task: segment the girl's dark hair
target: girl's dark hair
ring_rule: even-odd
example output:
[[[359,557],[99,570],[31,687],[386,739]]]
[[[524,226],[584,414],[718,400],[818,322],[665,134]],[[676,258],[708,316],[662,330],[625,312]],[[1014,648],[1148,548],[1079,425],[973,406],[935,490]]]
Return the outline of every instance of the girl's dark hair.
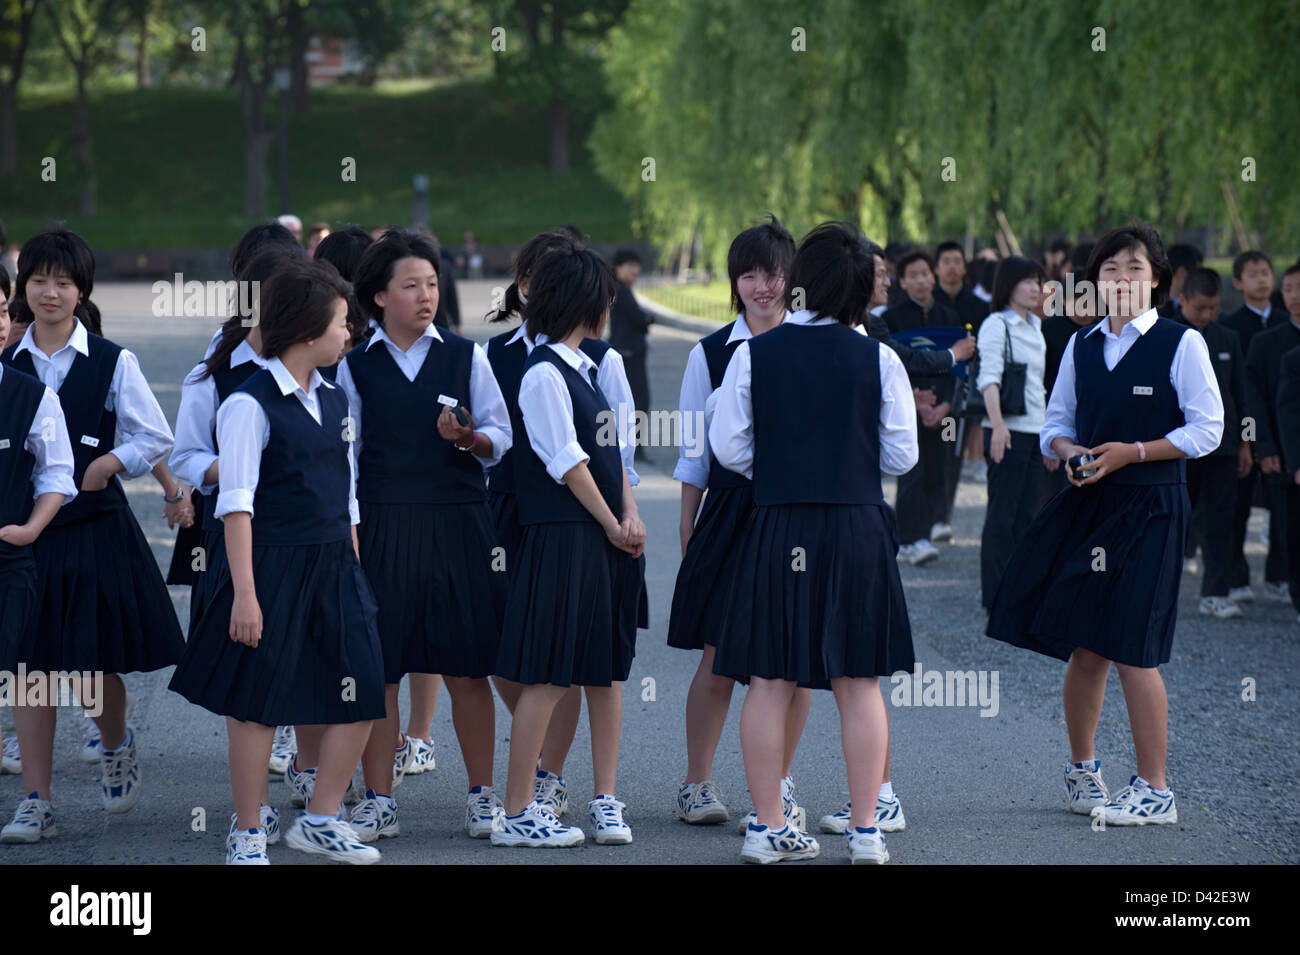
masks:
[[[262,291],[260,325],[263,344],[263,356],[268,359],[280,356],[292,345],[322,336],[331,324],[336,302],[348,296],[348,285],[330,262],[302,259],[286,262],[275,273]]]
[[[95,264],[94,255],[87,243],[77,234],[62,228],[55,228],[40,232],[25,242],[20,253],[16,283],[17,290],[25,299],[27,281],[35,274],[65,275],[71,279],[80,293],[80,299],[73,312],[94,335],[102,335],[101,314],[90,298],[93,287]]]
[[[236,274],[236,282],[258,282],[259,299],[265,286],[276,272],[288,264],[302,260],[299,254],[278,244],[270,244],[241,264],[242,271]],[[204,360],[205,369],[199,376],[200,381],[221,369],[239,344],[247,338],[251,325],[245,323],[246,316],[236,307],[232,316],[223,324],[218,346],[208,358]],[[234,305],[240,304],[238,297]]]
[[[522,313],[524,305],[519,288],[519,282],[532,276],[538,264],[546,253],[554,249],[571,250],[580,246],[568,232],[556,230],[541,233],[528,240],[519,248],[515,258],[514,281],[507,287],[502,307],[487,314],[486,320],[490,322],[507,321],[514,313]]]
[[[328,261],[336,267],[343,278],[351,283],[355,277],[357,268],[365,251],[374,241],[368,232],[357,225],[353,224],[332,232],[319,242],[314,253],[314,258]]]
[[[861,321],[869,306],[873,291],[875,266],[874,253],[862,233],[850,223],[834,221],[818,225],[801,240],[792,262],[786,292],[787,307],[791,307],[796,289],[803,292],[803,307],[817,316],[831,317],[842,324],[850,325]]]
[[[727,266],[730,282],[732,311],[736,314],[743,312],[744,306],[737,291],[737,282],[740,276],[754,269],[761,269],[772,275],[788,276],[795,253],[795,243],[793,238],[772,213],[767,213],[768,221],[744,230],[733,239],[728,251]]]
[[[440,253],[437,243],[429,235],[413,230],[394,228],[389,230],[365,249],[357,266],[353,281],[357,303],[368,318],[373,318],[382,325],[384,311],[374,302],[374,296],[385,289],[392,278],[394,265],[400,259],[410,257],[424,259],[431,264],[436,274],[440,274]]]
[[[1042,265],[1038,262],[1022,256],[1010,256],[999,261],[994,275],[990,311],[995,313],[1009,308],[1013,290],[1020,281],[1035,276],[1041,284],[1046,277]]]
[[[10,279],[7,269],[0,265],[0,291],[6,299],[10,298],[12,291]]]
[[[579,247],[553,249],[546,253],[532,273],[528,299],[524,311],[527,333],[532,339],[544,333],[552,343],[562,341],[578,327],[597,335],[603,317],[612,304],[616,291],[617,281],[609,264],[593,251]]]
[[[246,231],[236,244],[230,255],[230,272],[237,280],[254,256],[265,247],[270,246],[282,247],[302,257],[304,250],[287,228],[277,222],[257,224]]]
[[[1104,261],[1124,251],[1142,249],[1150,263],[1156,285],[1150,296],[1150,306],[1154,308],[1167,303],[1172,271],[1163,242],[1155,229],[1147,223],[1139,221],[1132,224],[1114,229],[1104,235],[1092,249],[1087,265],[1086,278],[1095,288],[1099,278],[1100,269]]]
[[[366,340],[368,328],[368,317],[360,307],[352,286],[348,282],[348,293],[346,297],[348,310],[346,319],[350,329],[350,338],[348,347],[349,351]]]

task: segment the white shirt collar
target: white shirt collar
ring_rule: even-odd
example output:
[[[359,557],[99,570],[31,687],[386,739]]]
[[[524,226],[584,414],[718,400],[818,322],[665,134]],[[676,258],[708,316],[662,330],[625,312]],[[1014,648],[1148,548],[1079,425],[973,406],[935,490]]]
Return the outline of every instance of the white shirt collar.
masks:
[[[1159,317],[1157,310],[1153,308],[1130,320],[1120,332],[1121,336],[1128,326],[1133,326],[1139,335],[1144,335],[1155,323]],[[1086,331],[1084,338],[1100,329],[1104,335],[1111,335],[1109,328],[1109,315]]]
[[[296,393],[304,393],[308,398],[313,398],[318,388],[322,386],[329,388],[335,387],[329,381],[323,378],[317,369],[313,369],[308,388],[305,392],[291,373],[283,363],[280,358],[276,357],[269,360],[266,365],[267,370],[272,374],[282,394],[286,396]]]
[[[234,367],[248,362],[252,362],[260,367],[266,367],[267,361],[252,348],[246,339],[239,343],[230,355],[230,366]]]
[[[726,343],[728,345],[738,341],[748,340],[754,337],[745,317],[744,313],[739,313],[736,318]],[[787,309],[783,314],[782,323],[790,320],[791,314]]]
[[[580,350],[576,352],[561,342],[551,342],[543,335],[539,335],[536,343],[537,345],[546,344],[562,358],[571,367],[576,371],[584,372],[597,367],[596,363],[584,352]]]
[[[1269,302],[1263,311],[1258,310],[1246,303],[1246,307],[1259,316],[1262,321],[1266,321],[1271,313],[1271,302]]]
[[[78,318],[72,333],[67,343],[53,354],[56,355],[70,347],[85,356],[89,356],[88,339],[88,331]],[[45,360],[45,354],[34,344],[33,331],[36,323],[32,322],[27,328],[24,335],[17,348],[15,354],[25,350],[32,352],[34,357],[38,355]],[[52,359],[54,355],[47,356]]]
[[[1029,310],[1023,320],[1027,324],[1036,329],[1040,329],[1042,321],[1041,317]],[[1011,308],[1009,307],[996,314],[1001,316],[1005,322],[1021,321],[1020,316]]]
[[[389,337],[382,326],[377,326],[375,332],[366,344],[367,351],[375,344],[380,341],[386,342],[401,350]],[[431,322],[416,340],[427,337],[441,342],[443,340],[435,325]]]
[[[806,325],[821,325],[832,324],[836,321],[833,317],[827,316],[818,316],[808,310],[801,310],[791,313],[787,313],[783,323]]]
[[[527,335],[526,330],[526,324],[521,324],[516,330],[514,335],[506,342],[507,347],[521,340],[525,342],[526,350],[530,353],[535,344]]]

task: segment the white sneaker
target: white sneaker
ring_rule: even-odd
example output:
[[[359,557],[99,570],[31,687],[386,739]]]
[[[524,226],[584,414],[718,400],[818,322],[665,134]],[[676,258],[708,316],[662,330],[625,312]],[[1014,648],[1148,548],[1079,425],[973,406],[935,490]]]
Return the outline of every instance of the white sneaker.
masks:
[[[100,748],[102,776],[101,784],[102,798],[105,809],[111,813],[124,813],[133,808],[139,798],[141,790],[141,775],[135,748],[134,731],[128,727],[125,739],[116,749],[111,751]]]
[[[402,745],[394,750],[393,780],[392,787],[394,791],[400,784],[402,780],[416,759],[416,749],[410,736],[404,736]]]
[[[93,720],[83,712],[85,741],[79,753],[79,760],[89,765],[99,764],[102,750],[99,729]],[[132,715],[133,705],[133,697],[128,695],[126,699],[124,718],[128,723],[128,729],[131,728],[129,722]]]
[[[940,552],[927,540],[920,540],[900,548],[898,556],[900,560],[904,560],[913,566],[919,566],[938,558]]]
[[[378,850],[361,842],[349,823],[339,819],[331,818],[318,823],[307,820],[306,814],[301,813],[284,838],[289,846],[306,852],[325,856],[337,862],[358,865],[371,864],[380,861],[381,855]]]
[[[502,813],[495,821],[490,837],[492,846],[533,847],[575,847],[583,844],[585,837],[581,828],[562,825],[554,814],[534,801],[519,814],[512,816]]]
[[[538,768],[534,784],[534,802],[546,808],[557,817],[568,814],[567,785],[563,777]]]
[[[1183,573],[1190,576],[1199,576],[1201,572],[1201,565],[1195,557],[1185,558],[1183,569]]]
[[[21,774],[22,766],[19,742],[15,734],[4,738],[3,747],[0,751],[0,773]]]
[[[343,800],[343,805],[350,805],[354,806],[360,803],[364,795],[366,788],[363,781],[360,783],[355,775],[350,779],[348,788],[345,792]],[[397,788],[395,782],[393,788]]]
[[[417,737],[408,737],[415,751],[414,759],[406,771],[406,775],[416,775],[434,771],[436,764],[434,753],[434,743]]]
[[[633,841],[631,829],[625,822],[622,813],[626,806],[611,795],[604,795],[590,801],[588,805],[590,816],[596,835],[596,843],[604,845],[629,844]]]
[[[34,844],[43,838],[53,838],[57,833],[51,802],[39,799],[34,791],[25,799],[19,803],[12,821],[0,831],[0,843],[11,844]]]
[[[269,773],[276,775],[283,775],[286,771],[288,764],[294,759],[297,750],[295,730],[293,726],[277,726],[275,732],[271,755],[268,766]]]
[[[748,824],[744,844],[740,853],[742,861],[764,864],[816,858],[821,850],[817,841],[807,833],[787,823],[786,827],[776,830],[754,824]]]
[[[1263,586],[1262,598],[1265,602],[1278,603],[1290,603],[1290,597],[1288,582],[1265,582]]]
[[[1248,584],[1247,586],[1231,588],[1228,595],[1228,599],[1235,602],[1252,602],[1256,599],[1253,590]]]
[[[680,819],[691,824],[711,824],[724,823],[729,819],[729,814],[719,792],[711,781],[706,780],[696,783],[682,783],[677,796],[677,810]]]
[[[929,541],[933,543],[950,542],[953,538],[953,530],[949,524],[941,522],[937,522],[931,526]]]
[[[796,829],[805,830],[807,817],[806,810],[795,802],[794,783],[792,777],[784,777],[781,782],[782,804],[783,812],[788,822],[792,824]],[[751,811],[741,821],[737,828],[737,834],[747,834],[750,824],[757,825],[757,815],[755,811]]]
[[[888,800],[878,796],[876,804],[874,821],[875,827],[885,832],[903,831],[907,826],[899,798],[896,794]],[[836,834],[847,834],[851,827],[851,801],[847,801],[844,805],[834,813],[821,817],[819,827],[822,832]]]
[[[1092,810],[1091,817],[1104,819],[1104,826],[1142,826],[1152,824],[1172,824],[1177,822],[1177,813],[1172,789],[1162,796],[1155,792],[1148,783],[1134,776],[1129,784],[1103,805]]]
[[[504,813],[501,800],[490,786],[472,788],[467,795],[466,818],[466,832],[472,838],[485,838],[491,835],[496,818]]]
[[[1199,608],[1199,613],[1208,616],[1213,616],[1219,619],[1229,619],[1243,616],[1243,612],[1237,604],[1226,597],[1216,596],[1200,597]]]
[[[266,845],[274,845],[280,841],[281,831],[279,819],[280,815],[278,810],[263,803],[260,807],[259,818],[259,830],[264,836]],[[228,843],[237,831],[238,814],[236,812],[231,814],[231,825],[228,834]]]
[[[395,801],[391,797],[380,797],[372,790],[367,790],[364,797],[351,812],[350,824],[358,840],[364,843],[370,843],[382,838],[390,838],[400,835],[400,829]]]
[[[316,779],[316,768],[301,770],[296,769],[295,760],[291,758],[286,768],[284,779],[291,791],[291,805],[296,808],[305,808],[309,802],[313,793]]]
[[[1088,815],[1095,809],[1105,805],[1109,797],[1106,787],[1100,773],[1100,761],[1093,760],[1090,767],[1080,768],[1067,761],[1064,777],[1069,809],[1072,813]]]
[[[879,827],[864,828],[858,827],[846,833],[851,863],[855,865],[866,864],[885,864],[891,859]]]
[[[231,830],[227,840],[227,865],[270,865],[269,859],[267,855],[268,835],[263,831],[255,829],[251,830]]]

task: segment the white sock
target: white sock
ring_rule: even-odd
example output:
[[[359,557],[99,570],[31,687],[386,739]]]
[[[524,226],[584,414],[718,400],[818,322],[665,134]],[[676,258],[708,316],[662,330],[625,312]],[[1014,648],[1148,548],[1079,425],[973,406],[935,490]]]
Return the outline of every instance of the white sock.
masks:
[[[879,792],[879,798],[887,801],[892,800],[894,796],[894,792],[890,781],[885,781],[881,786]]]

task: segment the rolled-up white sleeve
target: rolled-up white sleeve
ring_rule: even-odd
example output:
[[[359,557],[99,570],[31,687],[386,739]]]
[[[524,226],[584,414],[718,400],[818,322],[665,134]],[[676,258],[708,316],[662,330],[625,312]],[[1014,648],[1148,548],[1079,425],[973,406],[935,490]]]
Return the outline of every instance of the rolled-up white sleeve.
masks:
[[[217,413],[217,438],[221,453],[219,459],[219,491],[214,515],[219,518],[234,512],[254,513],[253,503],[260,475],[260,460],[269,438],[269,424],[265,413],[256,399],[251,394],[236,392],[223,403]]]
[[[111,451],[122,462],[126,478],[136,478],[148,472],[158,463],[166,458],[173,446],[173,435],[164,415],[143,374],[133,353],[124,349],[119,355],[106,404],[106,409],[115,411],[117,416],[117,431],[122,442]]]
[[[985,320],[981,325],[978,333],[977,342],[979,361],[979,372],[975,386],[981,392],[991,384],[1001,385],[1004,367],[1004,354],[1008,331],[1006,323],[1002,320],[992,321]]]
[[[597,369],[597,382],[601,390],[612,403],[616,417],[621,460],[631,486],[637,486],[641,481],[634,467],[635,445],[635,404],[622,355],[611,347],[606,352]]]
[[[1065,347],[1053,388],[1046,410],[1044,427],[1040,433],[1040,453],[1046,457],[1055,457],[1056,453],[1051,446],[1056,437],[1066,437],[1072,442],[1077,442],[1076,416],[1077,404],[1074,359],[1075,340],[1081,334],[1086,334],[1086,329],[1072,334]]]
[[[919,456],[915,406],[910,381],[901,360],[892,348],[876,342],[880,356],[881,397],[879,410],[880,466],[882,473],[901,476],[915,466]]]
[[[214,437],[218,397],[215,381],[211,376],[202,377],[206,366],[200,365],[190,372],[182,386],[181,399],[176,423],[175,440],[168,466],[176,476],[205,495],[210,494],[216,485],[204,483],[206,472],[218,457]]]
[[[590,459],[578,441],[573,419],[572,400],[560,371],[547,363],[541,362],[530,368],[521,381],[518,404],[530,444],[552,478],[558,483],[563,483],[563,476],[576,465]]]
[[[721,465],[752,480],[754,451],[753,416],[751,389],[751,360],[748,342],[741,342],[732,356],[722,383],[716,393],[714,407],[709,429],[709,441],[714,455]]]
[[[77,491],[75,480],[75,461],[65,417],[59,399],[53,390],[46,386],[24,444],[25,448],[35,459],[32,475],[35,498],[47,493],[64,494],[64,505],[76,497]]]
[[[706,488],[709,474],[708,429],[699,425],[705,420],[706,403],[712,390],[702,344],[697,343],[689,352],[679,394],[679,408],[682,436],[678,460],[673,473],[675,479],[702,489]]]
[[[470,381],[470,398],[475,430],[485,435],[492,443],[493,452],[490,458],[475,456],[485,470],[496,465],[512,446],[513,438],[508,410],[501,390],[484,349],[477,342],[473,347]]]
[[[1213,451],[1219,446],[1224,431],[1224,406],[1204,337],[1194,329],[1189,328],[1184,333],[1175,352],[1171,368],[1171,381],[1178,397],[1179,406],[1185,416],[1185,424],[1164,435],[1171,443],[1190,458],[1202,457]]]

